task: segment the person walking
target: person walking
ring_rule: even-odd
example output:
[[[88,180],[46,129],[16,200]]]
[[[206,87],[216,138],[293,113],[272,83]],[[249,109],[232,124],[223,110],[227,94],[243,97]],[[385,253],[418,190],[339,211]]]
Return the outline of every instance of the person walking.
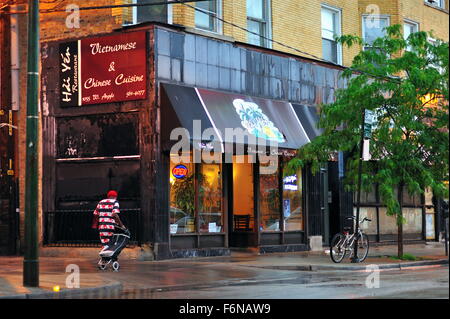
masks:
[[[120,210],[119,205],[118,199],[117,201],[118,193],[114,190],[110,190],[107,194],[107,198],[100,201],[97,206],[93,213],[94,217],[92,228],[98,229],[101,243],[102,243],[104,249],[107,247],[114,234],[116,224],[122,228],[126,228],[119,217]]]

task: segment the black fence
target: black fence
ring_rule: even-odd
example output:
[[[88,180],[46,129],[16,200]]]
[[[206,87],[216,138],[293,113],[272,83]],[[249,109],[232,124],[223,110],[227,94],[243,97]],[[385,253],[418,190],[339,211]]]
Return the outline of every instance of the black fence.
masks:
[[[49,246],[93,247],[100,246],[98,230],[91,228],[93,217],[92,210],[61,210],[57,211],[44,213],[44,245]],[[140,209],[121,209],[120,213],[120,217],[125,226],[130,230],[131,234],[129,245],[140,245]]]

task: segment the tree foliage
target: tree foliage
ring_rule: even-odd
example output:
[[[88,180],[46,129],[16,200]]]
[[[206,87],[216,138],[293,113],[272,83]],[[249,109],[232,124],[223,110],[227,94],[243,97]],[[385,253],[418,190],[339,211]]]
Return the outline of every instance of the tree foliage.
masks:
[[[292,170],[311,162],[313,172],[317,171],[321,164],[329,160],[330,155],[338,151],[346,152],[350,155],[347,163],[345,184],[354,191],[357,182],[361,123],[364,110],[375,111],[377,118],[376,125],[373,129],[370,143],[371,161],[363,162],[362,185],[367,191],[374,183],[378,183],[381,200],[387,207],[388,214],[397,216],[398,223],[404,222],[395,190],[398,185],[405,185],[407,192],[411,195],[423,194],[426,188],[431,188],[436,196],[448,196],[448,190],[443,182],[448,179],[449,138],[448,131],[448,42],[429,42],[430,33],[420,32],[411,34],[407,39],[403,38],[400,24],[386,28],[385,37],[376,39],[368,50],[361,50],[354,59],[351,67],[344,70],[341,75],[346,83],[344,88],[337,90],[334,103],[320,105],[320,118],[318,126],[323,129],[323,134],[308,144],[299,149],[298,154],[287,166]],[[361,38],[351,35],[344,35],[337,40],[346,46],[359,45],[366,45]]]

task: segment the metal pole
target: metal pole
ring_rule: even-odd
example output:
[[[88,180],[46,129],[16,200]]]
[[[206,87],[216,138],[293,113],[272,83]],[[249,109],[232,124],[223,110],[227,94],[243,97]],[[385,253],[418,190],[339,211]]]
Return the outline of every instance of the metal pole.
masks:
[[[447,257],[448,255],[448,233],[449,223],[449,219],[448,216],[445,220],[445,233],[444,231],[445,237],[445,253]]]
[[[28,47],[27,52],[28,56],[27,71],[27,111],[26,134],[26,170],[25,193],[25,250],[23,268],[23,285],[31,287],[39,287],[39,259],[38,236],[38,153],[38,84],[39,77],[38,68],[39,46],[39,0],[29,0],[28,5]]]
[[[360,154],[358,166],[358,176],[357,195],[357,199],[356,222],[355,229],[354,236],[355,234],[354,240],[356,240],[355,244],[354,245],[354,252],[353,256],[351,260],[352,263],[358,263],[359,261],[357,254],[358,243],[357,240],[358,240],[357,235],[359,231],[359,224],[360,206],[361,194],[362,172],[363,147],[364,139],[364,134],[365,114],[365,110],[363,110],[362,115],[361,133],[360,142]]]

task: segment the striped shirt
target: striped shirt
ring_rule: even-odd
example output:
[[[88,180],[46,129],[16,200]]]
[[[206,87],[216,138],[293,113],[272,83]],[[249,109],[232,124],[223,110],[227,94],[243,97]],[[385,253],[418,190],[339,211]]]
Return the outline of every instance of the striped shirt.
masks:
[[[102,244],[107,244],[114,233],[114,229],[116,224],[116,222],[113,217],[113,214],[116,213],[116,214],[120,213],[119,206],[119,202],[115,199],[102,199],[98,204],[93,214],[99,216],[98,225],[99,233]]]

